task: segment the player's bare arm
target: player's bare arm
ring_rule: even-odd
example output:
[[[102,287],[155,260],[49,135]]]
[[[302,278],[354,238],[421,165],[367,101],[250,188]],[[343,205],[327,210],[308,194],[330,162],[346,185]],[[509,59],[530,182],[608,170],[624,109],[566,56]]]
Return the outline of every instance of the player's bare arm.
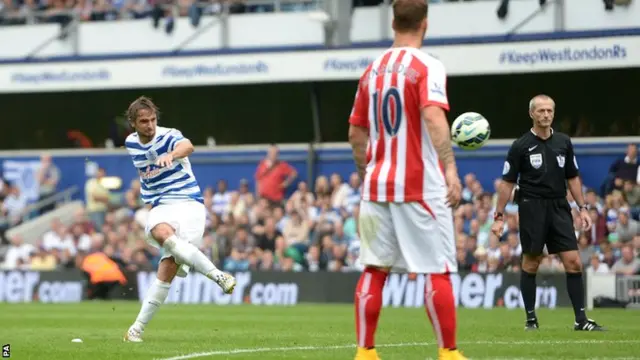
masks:
[[[354,125],[350,125],[349,130],[349,142],[352,148],[353,156],[356,167],[361,180],[364,180],[366,169],[366,150],[368,139],[368,130],[367,128]]]
[[[587,209],[584,205],[585,203],[583,194],[582,189],[582,183],[580,178],[581,177],[577,176],[566,180],[570,192],[576,202],[580,207],[580,215],[582,222],[583,230],[586,231],[590,230],[592,225],[592,221]]]
[[[176,144],[175,149],[171,152],[161,157],[157,160],[156,165],[163,167],[168,167],[172,165],[174,159],[179,159],[184,158],[192,154],[195,150],[194,146],[189,139],[184,139]]]
[[[175,149],[169,154],[171,155],[173,159],[178,159],[186,157],[192,154],[195,150],[194,146],[190,140],[185,138],[185,139],[181,140],[177,143]]]
[[[425,122],[433,144],[440,160],[443,164],[445,171],[445,176],[448,188],[447,200],[451,206],[456,206],[460,200],[461,192],[461,186],[450,137],[450,130],[444,110],[440,107],[436,106],[427,106],[422,111],[422,116]]]

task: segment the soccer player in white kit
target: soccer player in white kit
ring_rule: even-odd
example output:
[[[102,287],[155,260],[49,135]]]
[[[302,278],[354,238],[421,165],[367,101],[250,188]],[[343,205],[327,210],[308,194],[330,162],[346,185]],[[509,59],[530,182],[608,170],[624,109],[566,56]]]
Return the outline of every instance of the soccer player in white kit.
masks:
[[[440,61],[420,50],[427,27],[427,3],[423,0],[396,0],[393,4],[394,45],[371,64],[361,77],[350,119],[349,137],[359,175],[363,179],[362,198],[359,217],[360,261],[365,267],[356,289],[355,302],[357,345],[356,360],[378,360],[374,338],[382,303],[383,286],[390,271],[426,274],[424,295],[426,312],[432,323],[438,346],[438,358],[454,360],[466,359],[456,347],[456,311],[450,273],[457,271],[456,252],[452,209],[460,200],[461,186],[450,138],[450,130],[446,115],[449,108],[446,90],[446,75],[444,66]]]
[[[166,128],[157,126],[158,109],[152,101],[145,97],[140,97],[129,106],[127,113],[128,120],[135,132],[127,137],[125,145],[140,176],[141,184],[141,196],[145,204],[151,207],[149,212],[145,231],[150,244],[164,250],[155,281],[148,290],[137,318],[124,337],[124,341],[141,342],[143,330],[166,299],[173,279],[177,275],[185,278],[191,268],[216,282],[225,293],[231,293],[236,285],[235,278],[219,270],[196,246],[201,243],[205,229],[206,211],[201,190],[192,171],[188,157],[194,150],[193,144],[176,129]]]

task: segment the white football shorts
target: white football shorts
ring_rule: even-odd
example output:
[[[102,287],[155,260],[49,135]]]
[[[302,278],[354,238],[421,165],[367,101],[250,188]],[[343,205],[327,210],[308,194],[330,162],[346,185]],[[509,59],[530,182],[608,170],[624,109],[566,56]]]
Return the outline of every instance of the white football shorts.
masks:
[[[360,262],[364,265],[390,268],[394,272],[406,272],[424,274],[438,274],[450,272],[457,272],[456,249],[453,218],[452,210],[446,204],[444,199],[436,200],[401,203],[386,203],[366,201],[360,202],[359,229],[361,241],[360,256]]]
[[[205,228],[206,218],[206,211],[205,207],[202,203],[195,201],[187,201],[183,202],[170,204],[162,204],[155,207],[150,210],[148,216],[145,229],[147,243],[163,251],[162,260],[173,255],[161,248],[155,240],[151,236],[151,230],[157,225],[163,223],[169,224],[174,230],[178,238],[182,240],[187,241],[198,247],[201,246]]]

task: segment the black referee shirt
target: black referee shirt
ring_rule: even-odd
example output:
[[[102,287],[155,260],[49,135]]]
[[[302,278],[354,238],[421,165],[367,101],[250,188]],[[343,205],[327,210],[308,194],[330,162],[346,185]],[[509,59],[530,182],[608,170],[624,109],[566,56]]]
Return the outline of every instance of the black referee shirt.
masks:
[[[545,140],[538,137],[532,130],[513,142],[504,165],[502,179],[507,182],[518,183],[520,196],[527,198],[541,198],[545,199],[566,198],[567,190],[566,180],[579,176],[577,161],[575,157],[572,143],[569,137],[565,134],[552,131],[552,136]]]

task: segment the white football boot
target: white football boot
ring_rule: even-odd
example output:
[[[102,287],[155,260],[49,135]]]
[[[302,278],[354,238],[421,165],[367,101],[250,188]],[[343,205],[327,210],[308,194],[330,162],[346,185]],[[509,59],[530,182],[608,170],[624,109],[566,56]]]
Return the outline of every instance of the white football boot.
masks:
[[[236,285],[236,279],[231,275],[227,273],[221,272],[218,275],[213,277],[213,279],[222,289],[225,294],[231,294],[233,291]]]
[[[139,330],[137,329],[133,326],[131,326],[125,334],[124,339],[122,339],[126,342],[133,342],[138,343],[143,342],[142,336],[143,330]]]

